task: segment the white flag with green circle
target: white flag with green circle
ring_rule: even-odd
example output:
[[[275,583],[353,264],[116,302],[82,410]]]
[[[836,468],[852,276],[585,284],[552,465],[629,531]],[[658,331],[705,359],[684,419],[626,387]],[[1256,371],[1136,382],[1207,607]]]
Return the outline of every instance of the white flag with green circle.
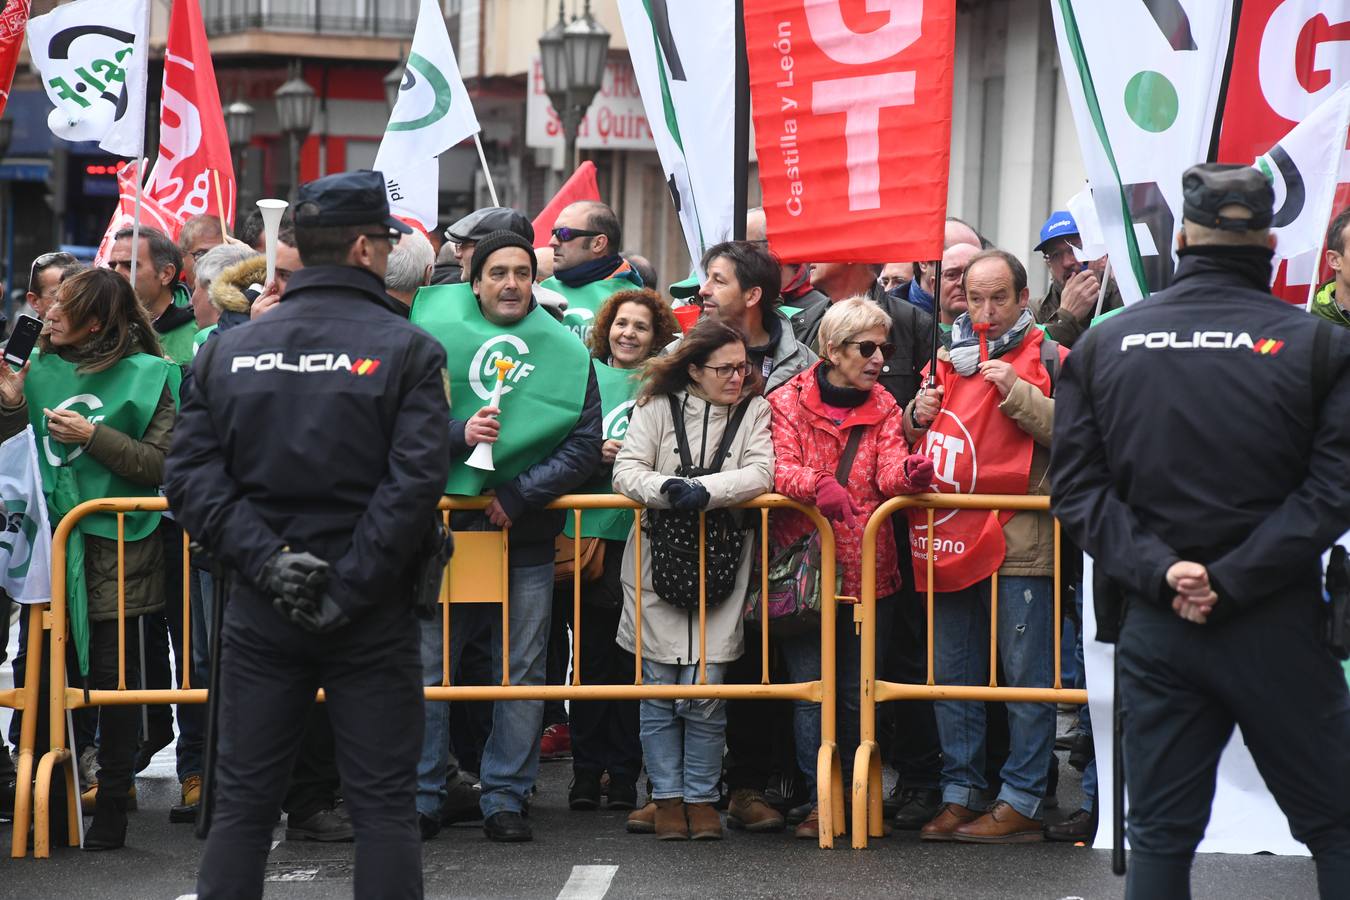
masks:
[[[384,175],[392,214],[418,220],[428,230],[436,228],[438,216],[439,175],[438,155],[481,130],[461,77],[448,32],[436,0],[421,0],[417,24],[398,94],[373,166]]]
[[[619,7],[631,61],[670,194],[695,266],[708,247],[733,237],[734,127],[735,3],[725,0],[620,0]]]
[[[1232,0],[1183,3],[1179,0],[1109,3],[1098,0],[1051,0],[1063,72],[1097,212],[1123,299],[1129,304],[1170,283],[1174,267],[1173,244],[1182,216],[1181,176],[1187,168],[1210,158],[1217,143],[1217,116],[1233,21]]]

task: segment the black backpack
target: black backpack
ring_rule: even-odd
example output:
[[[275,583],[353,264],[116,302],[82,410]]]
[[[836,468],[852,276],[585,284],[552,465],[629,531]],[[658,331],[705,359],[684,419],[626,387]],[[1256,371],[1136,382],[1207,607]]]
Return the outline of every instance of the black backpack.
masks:
[[[697,610],[699,603],[699,510],[666,510],[647,511],[653,587],[662,601],[682,609]],[[716,509],[704,512],[706,532],[704,547],[706,607],[712,609],[726,600],[734,588],[745,537],[737,514],[731,509]],[[719,472],[748,408],[750,400],[743,401],[733,409],[710,466],[706,467],[693,466],[680,402],[671,394],[669,398],[680,460],[675,477],[692,478]]]

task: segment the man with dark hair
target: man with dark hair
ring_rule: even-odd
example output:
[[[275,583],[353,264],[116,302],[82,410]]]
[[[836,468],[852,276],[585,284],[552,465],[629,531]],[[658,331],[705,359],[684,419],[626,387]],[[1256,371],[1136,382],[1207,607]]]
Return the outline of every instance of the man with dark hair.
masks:
[[[1333,277],[1316,292],[1310,311],[1317,316],[1344,327],[1350,327],[1350,266],[1346,262],[1345,254],[1346,244],[1346,231],[1350,226],[1350,206],[1339,212],[1333,220],[1328,230],[1325,243],[1325,263],[1333,272]]]
[[[77,258],[70,253],[58,251],[43,254],[35,258],[32,264],[26,297],[26,302],[39,319],[45,319],[48,310],[54,302],[61,282],[66,277],[79,271],[82,267]]]
[[[620,223],[614,211],[606,204],[596,201],[578,201],[567,206],[558,214],[550,240],[554,261],[554,275],[541,282],[541,286],[562,296],[567,301],[562,321],[586,342],[595,315],[611,293],[645,285],[635,268],[618,253],[621,241]]]
[[[1331,644],[1339,621],[1323,594],[1322,555],[1350,525],[1350,333],[1271,297],[1274,191],[1260,172],[1248,166],[1205,163],[1182,174],[1183,220],[1177,239],[1179,263],[1171,286],[1087,331],[1063,368],[1051,471],[1053,509],[1070,537],[1095,559],[1098,636],[1116,637],[1117,690],[1126,715],[1123,733],[1130,855],[1125,893],[1127,900],[1190,897],[1192,858],[1209,822],[1220,759],[1237,725],[1260,773],[1288,820],[1289,829],[1314,855],[1320,898],[1350,897],[1350,693]]]
[[[512,684],[543,685],[553,605],[555,538],[563,530],[564,512],[543,510],[550,501],[584,484],[601,462],[602,416],[598,382],[586,348],[534,301],[532,292],[537,263],[531,242],[512,230],[492,233],[477,242],[465,284],[434,286],[418,292],[411,319],[438,339],[447,350],[451,406],[449,428],[451,469],[445,493],[463,496],[492,495],[486,512],[455,515],[456,531],[508,529],[510,655],[508,668]],[[487,838],[502,842],[530,841],[533,835],[524,815],[538,772],[543,701],[497,701],[481,764],[482,810]],[[425,742],[417,804],[425,835],[434,834],[443,797],[446,742],[443,731]],[[496,378],[496,365],[483,359],[492,347],[494,358],[510,352],[510,390],[496,407],[482,405],[491,395],[483,382]],[[491,645],[494,683],[502,683],[501,617],[493,616]],[[424,630],[423,661],[440,660],[440,628]],[[470,456],[480,444],[492,446],[492,471],[467,465]],[[444,729],[444,718],[437,710],[427,709],[428,729]]]
[[[140,244],[137,255],[137,273],[131,273],[131,252],[133,229],[124,227],[114,235],[114,243],[108,257],[108,266],[131,281],[139,301],[150,317],[166,355],[185,368],[192,360],[193,340],[197,331],[190,301],[190,292],[179,279],[183,269],[183,258],[178,246],[162,232],[142,225],[139,232]]]
[[[394,235],[408,227],[389,215],[383,175],[362,170],[326,177],[300,187],[296,226],[301,247],[325,252],[306,261],[265,328],[237,327],[206,343],[193,366],[194,387],[179,417],[166,469],[166,492],[175,515],[232,575],[223,631],[219,685],[219,735],[213,817],[198,875],[199,897],[261,896],[271,833],[298,739],[318,688],[325,690],[344,793],[356,831],[355,896],[422,897],[421,850],[415,811],[416,763],[422,739],[422,697],[415,609],[424,606],[425,572],[442,553],[436,511],[449,466],[444,353],[432,338],[407,322],[403,306],[386,294],[381,283]]]

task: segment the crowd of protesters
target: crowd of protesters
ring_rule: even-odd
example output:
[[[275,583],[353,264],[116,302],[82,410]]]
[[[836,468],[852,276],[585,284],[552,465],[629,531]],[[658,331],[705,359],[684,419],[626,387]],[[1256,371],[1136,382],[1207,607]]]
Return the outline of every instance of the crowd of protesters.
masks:
[[[391,234],[385,290],[406,308],[437,302],[436,285],[468,284],[484,320],[499,332],[538,326],[537,309],[559,323],[552,359],[570,370],[569,416],[523,452],[520,474],[496,487],[485,512],[455,515],[456,530],[509,529],[510,682],[561,683],[575,664],[588,684],[631,682],[640,647],[644,684],[757,683],[766,656],[775,681],[811,681],[820,676],[819,630],[771,630],[769,647],[746,622],[747,595],[758,578],[757,518],[721,512],[769,491],[818,508],[834,529],[842,596],[860,596],[862,528],[883,501],[951,478],[935,461],[929,433],[944,408],[959,402],[989,423],[980,464],[1013,472],[1006,493],[1045,494],[1057,368],[1096,314],[1121,306],[1103,260],[1080,261],[1078,227],[1066,212],[1049,217],[1038,245],[1052,287],[1033,302],[1024,263],[957,219],[948,220],[940,266],[928,261],[783,264],[769,250],[762,210],[750,212],[746,240],[717,243],[701,258],[698,286],[665,294],[646,258],[624,250],[621,221],[606,204],[586,201],[562,210],[544,252],[525,214],[500,207],[477,210],[440,233]],[[424,840],[450,823],[481,819],[491,840],[530,840],[528,813],[541,759],[572,757],[571,809],[631,809],[626,830],[667,839],[718,839],[729,828],[818,837],[815,781],[821,707],[808,701],[654,700],[427,704],[416,811]],[[276,278],[266,284],[262,224],[255,213],[231,237],[218,218],[203,215],[184,223],[177,240],[143,225],[132,272],[132,231],[118,232],[105,269],[88,268],[67,253],[42,254],[31,265],[25,310],[45,323],[38,351],[22,371],[0,365],[0,438],[31,424],[87,475],[51,509],[52,518],[91,496],[154,496],[160,488],[180,397],[191,389],[193,355],[213,335],[238,327],[263,328],[304,259],[289,220],[279,228]],[[881,723],[885,757],[900,775],[886,808],[894,824],[930,840],[984,843],[1090,839],[1097,825],[1091,731],[1086,713],[1058,740],[1053,704],[891,703]],[[118,573],[125,579],[125,682],[153,688],[208,684],[212,576],[194,564],[183,577],[183,532],[167,515],[128,515],[121,562],[115,525],[86,520],[83,611],[71,610],[81,657],[71,676],[96,689],[118,685]],[[998,684],[1048,688],[1053,682],[1055,548],[1049,514],[1022,512],[1001,521],[1003,551],[937,598],[934,673],[939,684],[988,683],[991,577],[997,574]],[[200,802],[204,725],[198,706],[157,707],[105,706],[73,716],[90,849],[121,847],[138,772],[175,739],[181,797],[170,818],[190,823]],[[886,679],[920,684],[927,676],[927,617],[916,582],[909,520],[902,514],[880,526],[877,545],[877,668]],[[325,711],[312,709],[284,799],[288,840],[352,841]],[[452,684],[501,683],[501,616],[472,604],[456,610],[448,649],[439,618],[423,624],[423,684],[441,684],[446,650]],[[649,541],[702,509],[724,539],[710,570],[706,633]],[[858,741],[860,657],[851,614],[837,616],[839,741],[846,779]],[[558,496],[583,491],[624,494],[646,508],[582,527],[588,555],[574,560],[562,513],[542,509]],[[1350,210],[1335,219],[1327,243],[1336,277],[1318,291],[1312,313],[1350,327],[1350,268],[1340,266]],[[448,423],[453,459],[501,440],[510,418],[491,406]],[[1057,746],[1083,771],[1084,806],[1061,824],[1042,824],[1056,800]],[[1066,670],[1065,686],[1082,687],[1081,592],[1066,560]],[[808,548],[814,527],[790,510],[770,516],[771,556]],[[122,402],[96,423],[60,401],[94,387]],[[580,659],[571,661],[572,567],[582,567]],[[610,412],[628,404],[627,428],[610,428]],[[699,309],[680,326],[672,306]],[[637,528],[648,535],[638,564]],[[192,659],[180,658],[187,631]]]

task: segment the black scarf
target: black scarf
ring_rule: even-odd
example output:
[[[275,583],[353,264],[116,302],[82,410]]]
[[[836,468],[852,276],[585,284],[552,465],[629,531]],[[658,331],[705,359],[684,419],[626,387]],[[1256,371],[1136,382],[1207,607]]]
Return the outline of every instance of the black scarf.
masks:
[[[1232,246],[1224,245],[1190,245],[1178,251],[1178,257],[1182,259],[1193,257],[1199,262],[1204,261],[1203,268],[1209,269],[1218,268],[1236,275],[1250,282],[1253,287],[1263,292],[1269,292],[1273,273],[1272,260],[1274,251],[1267,246],[1247,245]]]
[[[816,371],[816,380],[823,402],[829,406],[839,408],[855,408],[867,401],[872,392],[852,387],[840,387],[830,382],[826,376],[829,363],[822,360]]]
[[[555,270],[554,275],[557,279],[569,288],[577,288],[609,277],[623,264],[624,260],[619,254],[612,254],[597,259],[561,270]]]

